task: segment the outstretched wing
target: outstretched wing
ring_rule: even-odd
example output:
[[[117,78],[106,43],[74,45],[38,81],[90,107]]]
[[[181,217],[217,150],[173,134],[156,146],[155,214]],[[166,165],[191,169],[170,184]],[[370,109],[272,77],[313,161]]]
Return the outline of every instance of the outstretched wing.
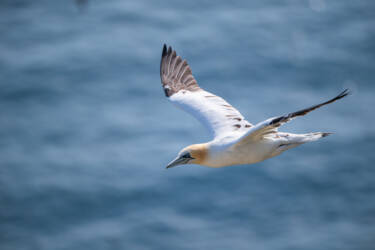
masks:
[[[201,89],[198,85],[186,60],[182,60],[171,47],[168,48],[164,45],[161,59],[160,70],[161,81],[165,94],[171,102],[189,113],[202,122],[204,126],[208,128],[214,138],[222,137],[229,133],[236,131],[244,133],[247,130],[252,126],[249,122],[245,120],[238,110],[237,110],[220,97]]]
[[[248,132],[238,139],[237,143],[240,144],[244,143],[250,140],[258,140],[270,134],[277,132],[278,127],[286,123],[299,116],[303,116],[312,111],[323,106],[331,103],[344,97],[348,95],[349,93],[348,89],[346,89],[335,97],[327,101],[296,112],[290,113],[286,115],[272,118],[266,120],[257,124],[251,128]]]

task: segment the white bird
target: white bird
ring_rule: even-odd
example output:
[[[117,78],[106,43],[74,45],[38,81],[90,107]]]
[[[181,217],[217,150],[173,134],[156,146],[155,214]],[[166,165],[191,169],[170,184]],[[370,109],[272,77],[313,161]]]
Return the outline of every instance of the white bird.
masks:
[[[170,46],[169,48],[164,44],[161,61],[160,68],[161,81],[165,94],[171,102],[197,118],[211,133],[213,139],[209,142],[191,145],[181,150],[176,158],[165,167],[170,168],[178,165],[189,164],[197,164],[210,167],[220,167],[244,164],[253,164],[278,155],[287,150],[308,142],[315,141],[332,133],[319,132],[303,134],[296,134],[281,132],[278,131],[278,127],[298,116],[303,116],[311,111],[340,99],[350,94],[347,89],[342,92],[337,96],[327,101],[296,112],[291,113],[282,116],[270,118],[257,124],[253,125],[243,118],[240,112],[233,107],[220,97],[206,91],[199,87],[186,60],[182,60]]]

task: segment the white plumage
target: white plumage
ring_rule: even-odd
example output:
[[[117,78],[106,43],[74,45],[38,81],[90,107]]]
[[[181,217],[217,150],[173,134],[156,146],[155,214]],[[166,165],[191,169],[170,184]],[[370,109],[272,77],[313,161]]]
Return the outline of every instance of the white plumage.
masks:
[[[221,138],[234,133],[238,134],[246,132],[251,125],[251,124],[245,120],[243,116],[234,108],[223,99],[206,91],[202,90],[194,92],[182,90],[168,98],[170,101],[185,111],[196,117],[209,131],[212,137],[216,139]]]
[[[297,134],[278,132],[278,127],[298,116],[302,116],[313,110],[342,98],[348,95],[348,90],[345,90],[335,97],[323,103],[295,112],[282,116],[271,118],[252,126],[239,112],[223,99],[200,88],[197,83],[186,60],[182,60],[171,47],[164,45],[162,55],[160,71],[162,84],[165,93],[169,100],[177,106],[194,116],[210,131],[212,138],[210,142],[192,145],[181,150],[176,159],[169,164],[167,168],[184,164],[197,164],[212,167],[219,167],[242,164],[252,164],[278,155],[284,151],[310,141],[314,141],[330,134],[320,132],[304,134]]]

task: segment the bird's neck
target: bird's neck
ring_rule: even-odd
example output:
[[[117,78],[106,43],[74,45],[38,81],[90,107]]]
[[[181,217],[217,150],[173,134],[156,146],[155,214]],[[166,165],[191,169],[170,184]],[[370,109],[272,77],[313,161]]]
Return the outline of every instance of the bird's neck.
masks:
[[[194,161],[191,163],[203,165],[207,159],[208,158],[209,148],[209,144],[207,143],[203,143],[199,144],[195,144],[188,147],[192,157],[194,158]]]

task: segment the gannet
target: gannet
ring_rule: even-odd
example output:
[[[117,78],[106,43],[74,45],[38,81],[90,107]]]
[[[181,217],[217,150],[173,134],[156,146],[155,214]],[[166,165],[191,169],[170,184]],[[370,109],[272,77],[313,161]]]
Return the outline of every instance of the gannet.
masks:
[[[214,168],[236,165],[256,163],[278,155],[287,150],[298,146],[307,142],[311,142],[327,136],[331,134],[326,132],[318,132],[303,134],[297,134],[282,132],[278,132],[278,127],[286,123],[299,116],[304,116],[309,112],[347,96],[349,92],[347,88],[335,97],[325,102],[301,110],[277,117],[273,117],[254,125],[244,119],[240,112],[228,103],[222,98],[200,88],[192,73],[191,69],[186,60],[182,60],[171,47],[164,44],[161,57],[160,70],[161,81],[166,97],[174,104],[197,118],[209,131],[213,139],[209,142],[190,145],[182,149],[174,160],[169,163],[166,168],[187,164],[196,164]]]

